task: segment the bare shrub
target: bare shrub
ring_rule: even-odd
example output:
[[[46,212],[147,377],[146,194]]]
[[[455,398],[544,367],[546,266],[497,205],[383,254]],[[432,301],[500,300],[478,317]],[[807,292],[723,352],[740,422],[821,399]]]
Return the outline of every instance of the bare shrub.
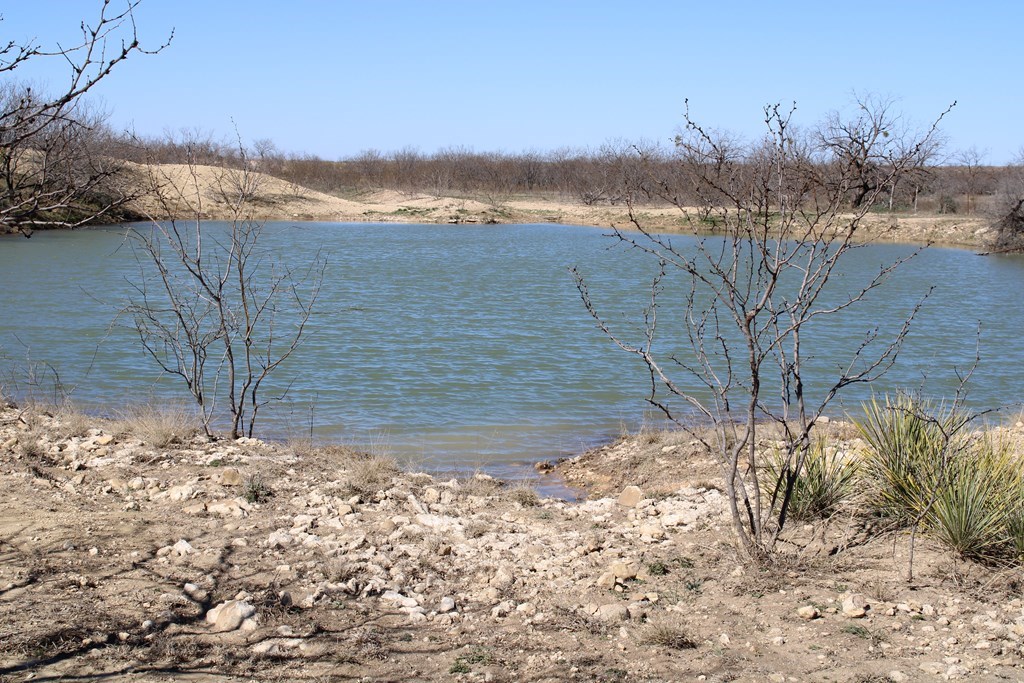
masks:
[[[825,410],[848,386],[872,382],[894,365],[921,303],[909,308],[905,319],[886,330],[870,329],[828,376],[808,376],[806,330],[816,325],[841,324],[845,311],[860,304],[907,259],[897,258],[856,282],[845,276],[841,293],[830,281],[844,277],[844,258],[856,248],[863,219],[890,186],[920,163],[922,149],[933,142],[942,115],[920,134],[902,134],[887,101],[864,97],[851,116],[831,115],[813,132],[797,132],[793,112],[776,105],[764,108],[765,135],[747,144],[702,126],[687,114],[685,130],[676,140],[679,169],[692,183],[697,208],[683,204],[668,179],[643,175],[626,198],[636,232],[615,231],[623,247],[646,255],[657,268],[636,323],[613,324],[598,311],[582,273],[572,269],[583,303],[607,337],[644,364],[649,386],[648,403],[702,443],[719,463],[737,542],[753,559],[774,551],[784,529],[794,489],[813,445],[812,432]],[[646,229],[634,209],[631,196],[657,195],[677,206],[694,239],[684,244]],[[760,479],[770,476],[759,448],[766,426],[781,430],[782,459],[774,480],[765,487]],[[707,219],[713,219],[721,239],[705,237]],[[710,425],[711,431],[695,430],[694,425]]]

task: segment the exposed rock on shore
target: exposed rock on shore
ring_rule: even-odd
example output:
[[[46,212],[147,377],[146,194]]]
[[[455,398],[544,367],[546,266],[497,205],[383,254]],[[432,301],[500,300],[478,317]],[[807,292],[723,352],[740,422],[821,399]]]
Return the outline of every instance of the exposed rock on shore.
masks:
[[[745,564],[733,550],[725,498],[714,485],[714,472],[693,445],[681,437],[638,438],[600,449],[562,467],[610,487],[579,504],[544,498],[483,476],[443,480],[419,473],[400,473],[388,462],[335,447],[298,455],[281,446],[245,439],[234,442],[193,439],[162,450],[102,425],[69,433],[55,418],[7,407],[0,415],[0,675],[129,677],[173,670],[199,681],[217,671],[219,680],[605,680],[835,680],[1020,680],[1024,675],[1024,605],[1019,594],[1021,575],[952,562],[947,553],[925,546],[918,551],[916,584],[900,580],[899,538],[863,539],[834,554],[812,551],[857,537],[856,520],[834,520],[830,528],[809,526],[794,541],[813,549],[766,568]],[[626,461],[636,465],[626,484],[611,474]]]

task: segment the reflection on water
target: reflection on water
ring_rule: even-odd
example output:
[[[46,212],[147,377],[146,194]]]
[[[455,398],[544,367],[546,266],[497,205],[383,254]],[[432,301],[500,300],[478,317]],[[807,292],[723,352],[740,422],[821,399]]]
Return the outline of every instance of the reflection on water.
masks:
[[[430,469],[485,469],[501,476],[527,476],[532,462],[573,453],[639,426],[645,418],[645,377],[641,367],[602,336],[582,306],[567,268],[576,264],[587,277],[596,304],[621,333],[632,334],[656,265],[592,228],[541,225],[465,226],[271,223],[263,234],[269,247],[284,260],[299,265],[321,247],[330,255],[327,277],[308,341],[274,380],[294,379],[286,398],[266,408],[263,436],[307,435],[311,420],[317,442],[342,442],[386,451]],[[138,271],[119,227],[0,240],[0,345],[6,382],[18,372],[23,390],[25,362],[51,364],[78,401],[102,413],[130,401],[184,396],[170,378],[160,378],[127,330],[111,323]],[[931,249],[905,266],[860,306],[809,331],[812,371],[822,377],[836,367],[870,328],[895,326],[932,284],[937,288],[915,324],[897,367],[874,389],[925,385],[930,394],[946,394],[955,386],[954,365],[965,366],[974,356],[976,326],[982,325],[982,363],[975,376],[972,400],[976,406],[991,407],[1019,402],[1024,378],[1024,313],[1018,299],[1024,288],[1024,260],[1017,257],[979,257],[965,250]],[[881,244],[853,251],[845,269],[849,284],[910,249]],[[845,396],[852,411],[871,389],[861,387]],[[675,244],[686,249],[688,238],[678,237]]]

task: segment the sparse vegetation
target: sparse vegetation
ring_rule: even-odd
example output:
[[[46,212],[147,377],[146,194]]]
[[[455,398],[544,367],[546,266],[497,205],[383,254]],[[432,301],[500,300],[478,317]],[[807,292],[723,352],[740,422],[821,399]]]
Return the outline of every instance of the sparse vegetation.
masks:
[[[272,495],[272,491],[265,482],[262,474],[257,472],[247,477],[244,483],[243,492],[243,496],[246,501],[250,503],[265,503]]]
[[[346,492],[350,495],[358,495],[362,497],[371,497],[389,486],[392,480],[400,471],[396,462],[393,458],[364,456],[355,460],[348,465],[345,481]]]
[[[865,418],[857,423],[872,449],[866,455],[865,469],[873,494],[870,502],[881,515],[901,525],[920,524],[921,528],[962,557],[981,560],[1020,559],[1021,502],[1024,498],[1024,461],[1009,443],[989,434],[980,437],[967,433],[964,427],[967,417],[955,409],[948,409],[902,394],[894,399],[886,398],[884,404],[875,400],[865,406]]]
[[[678,650],[689,649],[696,647],[696,643],[682,626],[668,621],[651,622],[645,629],[642,635],[643,640],[646,644]]]
[[[193,411],[182,405],[171,402],[158,404],[152,403],[129,406],[118,412],[115,424],[117,430],[132,435],[154,448],[164,448],[171,445],[182,443],[201,429],[201,423]]]
[[[858,463],[856,458],[838,450],[823,438],[817,438],[809,450],[802,470],[795,476],[789,502],[789,513],[794,519],[804,521],[829,517],[854,494]],[[766,486],[785,482],[792,472],[784,472],[786,458],[776,449],[766,459],[766,470],[769,476],[765,481]],[[780,502],[782,491],[768,491],[767,493],[777,506]]]
[[[535,507],[540,504],[540,500],[539,496],[534,488],[525,482],[520,482],[509,487],[507,491],[507,495],[509,499],[524,507]]]
[[[667,565],[659,561],[648,564],[647,568],[648,572],[651,576],[663,576],[668,574],[669,572]]]

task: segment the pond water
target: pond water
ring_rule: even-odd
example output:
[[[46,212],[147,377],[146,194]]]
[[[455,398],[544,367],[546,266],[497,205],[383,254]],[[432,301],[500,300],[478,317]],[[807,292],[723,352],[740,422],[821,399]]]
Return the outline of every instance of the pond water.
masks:
[[[262,244],[283,261],[299,266],[321,248],[329,257],[323,291],[305,344],[273,380],[277,391],[290,381],[287,397],[268,406],[257,429],[263,437],[282,438],[307,434],[312,423],[316,441],[375,447],[434,470],[481,468],[503,476],[520,476],[532,462],[575,453],[650,420],[645,400],[648,382],[638,361],[617,349],[596,327],[581,302],[568,268],[576,265],[587,278],[596,304],[620,333],[633,337],[656,265],[598,229],[556,225],[449,226],[304,223],[268,223]],[[124,242],[124,227],[115,226],[71,232],[37,232],[30,241],[19,237],[0,239],[0,381],[11,391],[50,397],[55,375],[76,402],[98,412],[111,412],[127,403],[188,397],[171,378],[161,378],[128,327],[112,322],[138,275],[138,266]],[[955,367],[966,367],[974,357],[979,323],[982,361],[973,378],[970,401],[978,409],[1019,403],[1024,382],[1024,258],[979,256],[964,250],[932,248],[903,266],[858,306],[813,328],[812,373],[825,378],[874,325],[891,330],[934,285],[895,368],[873,387],[854,387],[832,413],[854,412],[869,393],[921,387],[938,397],[956,388]],[[849,287],[883,264],[912,251],[908,246],[874,245],[851,252],[838,288]],[[693,238],[673,237],[682,249]]]

